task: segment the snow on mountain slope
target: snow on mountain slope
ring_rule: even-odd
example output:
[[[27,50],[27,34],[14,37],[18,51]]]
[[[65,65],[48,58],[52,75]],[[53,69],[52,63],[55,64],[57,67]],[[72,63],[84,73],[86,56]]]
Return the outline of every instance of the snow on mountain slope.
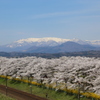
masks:
[[[72,41],[70,39],[66,39],[56,38],[49,37],[51,38],[48,37],[46,38],[34,38],[22,39],[15,42],[19,43],[30,42],[28,43],[37,42],[46,42],[50,41],[61,42],[62,43],[68,41]]]
[[[44,38],[31,38],[23,39],[13,42],[13,43],[2,46],[0,46],[0,51],[10,52],[15,51],[25,51],[29,48],[34,47],[32,48],[42,47],[46,47],[44,48],[49,47],[53,47],[58,46],[66,42],[73,42],[83,45],[89,45],[97,47],[99,46],[100,48],[100,40],[96,40],[92,41],[87,40],[73,39],[66,39],[51,37],[48,37]]]
[[[21,44],[25,42],[29,43],[36,42],[40,42],[38,43],[43,42],[54,41],[58,43],[63,43],[69,41],[75,42],[81,44],[87,44],[88,42],[87,41],[83,41],[79,39],[67,39],[57,38],[51,37],[48,37],[44,38],[34,38],[22,39],[15,42]]]
[[[14,42],[10,44],[6,45],[6,47],[13,48],[27,46],[27,47],[34,46],[38,46],[42,47],[47,46],[56,46],[61,44],[67,41],[72,41],[70,39],[66,39],[56,38],[52,38],[46,37],[48,38],[32,38],[22,39]]]
[[[100,46],[100,40],[92,40],[94,41],[90,41],[92,45],[99,46]]]
[[[8,47],[12,48],[24,46],[28,45],[31,46],[56,46],[69,41],[75,42],[81,44],[88,44],[88,42],[87,41],[83,41],[78,39],[64,39],[51,37],[48,37],[44,38],[31,38],[23,39],[16,41],[11,44],[5,45]]]

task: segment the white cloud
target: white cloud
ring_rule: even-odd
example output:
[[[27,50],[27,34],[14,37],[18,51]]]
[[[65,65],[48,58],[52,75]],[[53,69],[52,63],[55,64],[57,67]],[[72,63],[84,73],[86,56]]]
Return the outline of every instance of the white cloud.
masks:
[[[47,13],[35,15],[31,16],[30,19],[36,19],[49,18],[54,17],[67,16],[72,16],[73,15],[78,16],[84,14],[85,16],[92,17],[99,17],[100,15],[94,15],[95,12],[100,12],[100,9],[97,9],[93,8],[91,9],[87,9],[74,11],[63,12],[59,12]],[[88,16],[88,14],[91,14],[91,16]]]
[[[62,16],[69,15],[74,13],[76,12],[56,12],[52,13],[47,13],[43,14],[35,15],[30,18],[34,19],[45,18],[57,16]]]

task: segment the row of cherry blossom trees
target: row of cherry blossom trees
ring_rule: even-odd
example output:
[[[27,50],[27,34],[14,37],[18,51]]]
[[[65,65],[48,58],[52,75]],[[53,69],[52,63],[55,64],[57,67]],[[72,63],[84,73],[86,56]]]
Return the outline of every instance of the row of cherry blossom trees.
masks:
[[[0,75],[8,75],[14,77],[19,77],[17,76],[26,77],[33,77],[33,80],[35,80],[39,82],[47,83],[51,84],[52,83],[56,83],[55,88],[58,84],[63,83],[65,83],[65,87],[70,89],[71,88],[75,89],[79,86],[77,85],[80,84],[80,87],[81,91],[86,92],[84,91],[92,92],[100,94],[100,58],[96,58],[82,57],[66,57],[64,56],[59,58],[53,59],[47,59],[38,57],[30,57],[16,58],[12,58],[0,57]]]

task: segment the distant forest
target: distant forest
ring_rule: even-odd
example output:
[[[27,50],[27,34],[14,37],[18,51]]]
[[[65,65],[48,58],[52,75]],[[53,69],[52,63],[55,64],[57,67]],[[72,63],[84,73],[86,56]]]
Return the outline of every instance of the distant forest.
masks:
[[[8,58],[12,57],[16,57],[16,58],[20,57],[33,56],[45,58],[51,59],[52,58],[58,58],[62,56],[69,56],[67,57],[71,56],[75,56],[73,57],[79,56],[92,57],[100,57],[100,51],[84,51],[80,52],[73,52],[59,53],[52,54],[48,53],[29,53],[15,52],[8,52],[10,53],[4,52],[0,52],[0,56],[4,57],[8,57]]]

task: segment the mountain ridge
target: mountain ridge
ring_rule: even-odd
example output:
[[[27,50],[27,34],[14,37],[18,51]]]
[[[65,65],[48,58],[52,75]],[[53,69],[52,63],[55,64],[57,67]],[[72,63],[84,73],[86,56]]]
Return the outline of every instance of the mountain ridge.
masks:
[[[79,39],[67,39],[57,38],[51,37],[48,37],[44,38],[33,38],[21,39],[10,44],[5,45],[1,46],[0,47],[0,51],[9,52],[35,52],[35,53],[39,52],[43,53],[48,52],[46,53],[51,53],[50,51],[54,52],[52,53],[59,52],[75,52],[79,51],[83,50],[81,51],[90,50],[100,50],[100,40],[96,40],[92,41],[92,42],[88,40],[84,41]],[[66,45],[62,47],[61,45],[64,45],[65,43]]]
[[[74,39],[76,38],[72,39],[66,39],[60,38],[50,37],[46,37],[44,38],[32,38],[22,39],[15,41],[10,44],[6,45],[7,47],[11,47],[12,48],[14,44],[17,44],[19,46],[27,44],[26,43],[30,44],[33,43],[37,43],[35,42],[39,43],[51,41],[55,42],[59,44],[63,44],[62,43],[70,41],[75,42],[81,44],[85,44],[96,45],[100,45],[100,40],[95,40],[89,41],[91,40],[86,40]],[[55,46],[55,45],[54,44],[54,46]]]
[[[66,42],[60,45],[53,47],[48,47],[50,46],[46,47],[34,47],[34,46],[26,50],[26,52],[37,53],[35,52],[40,53],[54,53],[58,52],[56,53],[65,52],[76,52],[83,51],[96,50],[96,47],[94,47],[90,45],[83,45],[73,42],[69,42],[71,41],[67,42]]]

